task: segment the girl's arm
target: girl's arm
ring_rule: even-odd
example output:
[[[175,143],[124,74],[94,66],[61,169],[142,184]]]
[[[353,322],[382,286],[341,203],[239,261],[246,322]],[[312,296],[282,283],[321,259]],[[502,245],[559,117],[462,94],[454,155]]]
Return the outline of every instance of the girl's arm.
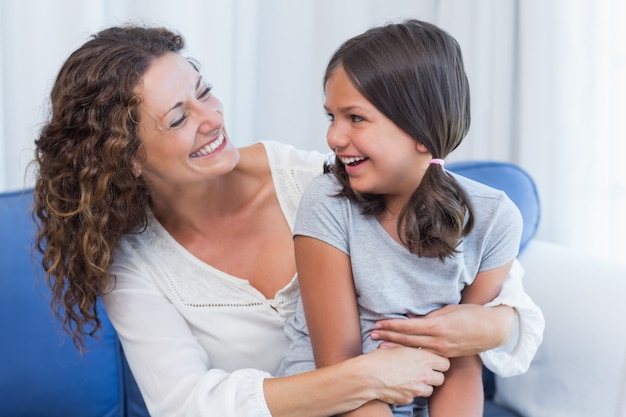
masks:
[[[429,413],[430,417],[448,416],[463,417],[479,417],[483,415],[482,362],[477,354],[469,356],[456,357],[450,360],[451,366],[446,375],[445,383],[436,389],[429,401]],[[478,273],[473,283],[465,288],[462,293],[461,304],[485,304],[497,296],[512,265],[512,261],[500,267]]]
[[[317,368],[322,368],[362,354],[362,347],[359,314],[350,260],[348,255],[331,245],[315,238],[297,235],[294,239],[298,277],[303,305]],[[346,415],[354,416],[365,415],[392,416],[388,405],[379,401],[374,401]]]

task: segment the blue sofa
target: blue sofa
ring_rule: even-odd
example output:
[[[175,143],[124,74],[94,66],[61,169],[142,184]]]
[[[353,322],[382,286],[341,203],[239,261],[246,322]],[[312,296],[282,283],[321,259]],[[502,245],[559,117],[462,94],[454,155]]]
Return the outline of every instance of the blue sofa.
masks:
[[[3,339],[0,348],[0,417],[138,417],[149,416],[125,359],[121,346],[114,330],[103,309],[99,309],[104,327],[99,340],[88,338],[85,351],[81,356],[50,311],[50,297],[39,262],[39,255],[32,247],[35,228],[31,212],[32,189],[0,194],[0,330]],[[504,190],[521,209],[525,222],[522,251],[535,234],[539,220],[539,203],[533,180],[523,171],[512,164],[493,162],[465,162],[448,165],[451,170]],[[493,417],[513,417],[519,415],[492,401],[496,389],[493,375],[485,371],[485,388],[487,399],[484,416]]]
[[[101,307],[103,330],[98,340],[89,337],[85,347],[86,351],[81,355],[50,312],[50,293],[45,282],[39,260],[39,254],[32,248],[35,229],[31,211],[32,199],[32,189],[0,194],[0,330],[2,337],[0,348],[0,417],[139,417],[148,416],[140,394],[125,361],[122,349],[113,327]]]

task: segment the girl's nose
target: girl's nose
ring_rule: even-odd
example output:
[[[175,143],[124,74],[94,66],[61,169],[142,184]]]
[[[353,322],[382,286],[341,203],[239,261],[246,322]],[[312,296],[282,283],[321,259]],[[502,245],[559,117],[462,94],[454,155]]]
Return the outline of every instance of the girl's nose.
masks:
[[[329,126],[327,132],[327,143],[329,147],[333,150],[344,147],[347,143],[347,136],[343,133],[341,128],[337,124],[336,122],[332,122]]]

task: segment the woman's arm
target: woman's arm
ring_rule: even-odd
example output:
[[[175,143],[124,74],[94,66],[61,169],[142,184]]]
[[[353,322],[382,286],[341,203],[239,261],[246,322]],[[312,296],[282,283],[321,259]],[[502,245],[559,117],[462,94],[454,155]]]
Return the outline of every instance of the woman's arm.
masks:
[[[383,346],[401,345],[427,348],[445,357],[466,356],[482,352],[483,362],[493,371],[503,376],[510,376],[522,373],[527,369],[541,341],[545,323],[540,309],[525,292],[522,283],[523,269],[517,260],[515,260],[499,295],[485,306],[468,304],[449,305],[422,317],[415,317],[409,320],[397,319],[377,322],[377,329],[372,333],[372,337],[386,341]],[[512,339],[516,347],[507,351],[496,349]],[[520,325],[518,335],[515,328],[518,321]]]
[[[444,379],[443,373],[448,369],[449,361],[431,352],[403,347],[398,348],[378,349],[370,353],[352,358],[337,364],[293,376],[266,379],[264,383],[265,398],[272,417],[319,417],[335,415],[360,407],[369,401],[376,400],[393,404],[410,404],[416,396],[427,397],[433,393],[433,387],[441,385]]]
[[[331,245],[318,239],[304,236],[296,235],[294,241],[299,283],[304,310],[317,368],[322,368],[362,354],[360,321],[350,259],[348,255]],[[392,416],[389,405],[374,401],[351,413],[345,414],[351,416],[366,415]]]
[[[466,356],[452,358],[450,368],[446,375],[445,383],[436,389],[429,401],[429,413],[431,417],[447,416],[464,417],[480,417],[483,413],[482,362],[477,354]],[[500,292],[502,284],[506,277],[512,265],[512,261],[503,266],[478,273],[473,283],[465,288],[462,293],[461,304],[477,304],[481,305],[491,300]]]
[[[516,316],[515,308],[504,305],[486,307],[481,305],[467,304],[451,304],[423,316],[415,316],[408,320],[400,319],[392,319],[379,321],[371,336],[375,339],[385,341],[380,345],[388,347],[398,345],[427,348],[443,356],[450,358],[475,354],[497,348],[508,341],[515,328]]]

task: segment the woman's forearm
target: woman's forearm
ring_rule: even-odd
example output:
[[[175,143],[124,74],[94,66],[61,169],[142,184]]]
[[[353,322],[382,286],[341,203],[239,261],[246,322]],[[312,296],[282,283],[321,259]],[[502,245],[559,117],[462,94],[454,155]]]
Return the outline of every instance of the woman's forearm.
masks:
[[[427,316],[412,318],[408,320],[400,319],[383,320],[377,323],[377,327],[372,333],[373,338],[386,341],[382,346],[390,346],[389,342],[406,346],[427,348],[443,356],[454,357],[472,355],[499,347],[508,341],[515,328],[515,309],[507,306],[487,307],[471,304],[462,304],[458,305],[449,305],[432,312]]]
[[[349,362],[344,363],[292,376],[266,379],[264,383],[264,390],[267,404],[273,417],[321,417],[330,416],[352,410],[375,398],[377,392],[373,387],[375,383],[365,370],[367,368],[360,369]]]
[[[449,368],[449,361],[429,351],[402,347],[381,349],[336,364],[298,375],[265,379],[264,384],[265,399],[273,417],[323,417],[351,411],[372,400],[380,400],[390,404],[409,404],[417,396],[431,396],[434,387],[443,384],[443,373]]]

